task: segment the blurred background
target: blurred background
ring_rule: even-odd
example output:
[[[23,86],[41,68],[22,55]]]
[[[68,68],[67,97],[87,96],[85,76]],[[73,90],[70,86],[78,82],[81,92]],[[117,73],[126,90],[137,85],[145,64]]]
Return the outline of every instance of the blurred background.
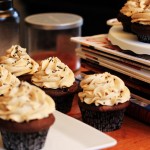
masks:
[[[77,14],[83,17],[84,21],[82,28],[82,34],[83,36],[100,34],[108,32],[109,26],[105,25],[107,20],[112,18],[116,18],[117,15],[119,10],[123,5],[126,1],[127,0],[107,0],[101,1],[93,0],[89,2],[90,1],[76,0],[14,0],[13,3],[14,3],[14,7],[19,11],[21,19],[21,35],[24,36],[24,18],[27,16],[34,14],[48,12],[64,12]]]

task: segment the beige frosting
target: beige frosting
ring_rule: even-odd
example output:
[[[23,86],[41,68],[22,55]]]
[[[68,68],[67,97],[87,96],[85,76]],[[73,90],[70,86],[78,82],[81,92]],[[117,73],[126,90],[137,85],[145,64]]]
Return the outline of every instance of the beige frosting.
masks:
[[[86,104],[90,104],[94,103],[96,106],[103,105],[111,106],[115,105],[119,103],[123,103],[130,100],[130,93],[129,89],[125,86],[124,82],[118,77],[107,72],[104,73],[100,74],[86,75],[82,81],[81,80],[80,85],[83,90],[83,91],[78,93],[78,95],[80,98],[81,102],[85,102]]]
[[[61,61],[61,60],[56,57],[49,57],[49,58],[42,61],[41,60],[40,66],[37,72],[33,74],[32,78],[32,82],[36,85],[40,87],[56,89],[60,88],[64,88],[72,86],[75,79],[74,74],[70,68],[62,62]]]
[[[18,78],[14,75],[10,74],[12,73],[10,72],[5,68],[4,67],[3,65],[0,65],[0,95],[2,95],[10,90],[13,86],[18,86],[16,85],[20,84],[20,82]]]
[[[150,12],[148,13],[137,13],[133,15],[132,14],[132,18],[131,22],[133,22],[134,24],[134,22],[145,25],[150,25]]]
[[[55,104],[53,100],[50,96],[46,95],[44,91],[43,91],[37,87],[29,84],[30,83],[24,82],[22,81],[20,85],[18,86],[13,87],[10,91],[3,96],[0,97],[0,118],[4,120],[11,120],[19,123],[24,121],[27,122],[31,120],[40,119],[48,117],[49,115],[55,111]]]
[[[143,11],[143,12],[133,14],[131,17],[132,18],[131,22],[136,23],[142,24],[145,25],[150,25],[150,0],[149,0],[149,4],[148,5]]]
[[[18,45],[13,45],[11,48],[6,51],[6,55],[5,56],[1,56],[0,59],[0,64],[3,64],[5,67],[7,69],[12,73],[17,76],[19,76],[27,74],[32,74],[37,71],[38,67],[39,67],[38,63],[33,60],[26,52],[26,49],[24,48],[22,48]]]
[[[135,13],[140,12],[142,12],[145,8],[147,5],[147,1],[149,0],[128,0],[121,9],[120,12],[129,17]]]

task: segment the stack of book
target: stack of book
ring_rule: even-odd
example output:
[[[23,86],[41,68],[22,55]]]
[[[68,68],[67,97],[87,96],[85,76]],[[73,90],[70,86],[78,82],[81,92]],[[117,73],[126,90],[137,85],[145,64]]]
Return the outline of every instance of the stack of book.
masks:
[[[128,87],[130,89],[132,98],[131,99],[131,104],[128,108],[126,112],[129,115],[143,122],[150,124],[150,48],[148,55],[147,53],[141,54],[137,54],[134,52],[130,50],[124,50],[117,45],[112,44],[109,39],[108,34],[102,34],[98,35],[82,37],[73,37],[72,36],[71,41],[79,43],[81,45],[80,47],[76,49],[76,53],[81,59],[81,65],[89,70],[90,71],[83,74],[92,73],[104,72],[106,71],[116,75],[123,79],[125,83]]]

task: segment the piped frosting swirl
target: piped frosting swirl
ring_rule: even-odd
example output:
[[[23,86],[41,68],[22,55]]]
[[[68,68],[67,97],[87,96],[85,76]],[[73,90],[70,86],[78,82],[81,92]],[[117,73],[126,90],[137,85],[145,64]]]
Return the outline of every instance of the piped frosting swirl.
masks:
[[[45,93],[44,91],[37,87],[29,84],[30,83],[24,82],[22,81],[18,86],[14,86],[12,89],[2,96],[0,98],[0,118],[4,120],[11,120],[19,123],[22,122],[27,122],[31,120],[40,119],[46,118],[47,117],[52,113],[55,111],[55,104],[52,98]]]
[[[42,61],[41,62],[39,68],[37,72],[33,74],[32,78],[32,82],[36,85],[40,87],[47,88],[56,89],[60,88],[64,88],[72,86],[75,79],[74,74],[70,68],[62,62],[61,61],[61,60],[56,57],[49,57],[49,58]]]
[[[21,47],[18,45],[13,45],[11,48],[6,51],[6,55],[5,56],[1,56],[0,59],[0,64],[3,64],[6,69],[7,69],[13,74],[17,76],[19,76],[27,74],[32,74],[37,71],[39,66],[37,62],[36,62],[27,54],[26,49]]]
[[[119,103],[123,103],[130,100],[130,93],[129,89],[125,86],[124,82],[118,77],[107,72],[100,74],[98,74],[86,75],[82,81],[81,80],[80,85],[83,90],[83,91],[78,93],[79,99],[80,97],[81,102],[85,102],[86,104],[90,104],[94,103],[96,106],[103,105],[111,106],[116,105]]]
[[[136,13],[131,16],[132,20],[130,21],[133,23],[137,23],[145,25],[150,25],[150,0],[149,1],[149,3],[142,12],[140,12]]]
[[[124,5],[120,10],[120,12],[129,17],[136,13],[141,12],[145,9],[146,6],[147,8],[147,1],[149,0],[127,0],[127,1]]]

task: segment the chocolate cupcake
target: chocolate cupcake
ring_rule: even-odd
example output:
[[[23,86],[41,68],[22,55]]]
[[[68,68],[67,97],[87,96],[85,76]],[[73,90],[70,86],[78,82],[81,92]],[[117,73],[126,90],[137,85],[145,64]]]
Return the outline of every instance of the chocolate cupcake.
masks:
[[[10,150],[38,150],[43,148],[44,146],[47,134],[50,128],[53,124],[55,120],[55,116],[54,118],[53,113],[55,110],[55,104],[52,98],[45,94],[46,93],[37,87],[29,84],[30,83],[25,82],[21,82],[19,85],[14,87],[9,91],[2,96],[0,98],[0,105],[1,103],[0,112],[0,130],[2,137],[3,144],[5,149]]]
[[[53,98],[56,104],[56,108],[57,110],[62,112],[65,113],[69,112],[71,109],[72,104],[74,96],[76,93],[78,89],[78,85],[76,81],[75,82],[75,77],[73,71],[58,58],[56,57],[49,57],[49,58],[42,61],[41,62],[38,71],[33,74],[32,79],[32,83],[37,86],[41,88],[43,90],[49,95]]]
[[[20,80],[25,81],[29,81],[30,83],[31,79],[31,75],[35,72],[36,72],[39,66],[37,62],[36,62],[27,54],[26,49],[21,47],[18,45],[14,45],[9,49],[7,50],[5,55],[0,57],[0,64],[4,64],[2,65],[13,74],[19,78]]]
[[[126,109],[130,102],[130,93],[129,89],[125,86],[123,81],[119,78],[107,72],[104,73],[100,74],[98,74],[86,75],[80,84],[82,91],[78,93],[79,98],[78,102],[80,110],[81,110],[82,118],[83,122],[84,122],[104,132],[113,131],[119,129],[121,126],[123,121],[124,113]]]
[[[150,43],[150,2],[149,2],[143,11],[144,12],[136,13],[133,15],[132,16],[132,21],[131,21],[132,23],[131,28],[133,33],[134,32],[137,36],[138,40],[145,43]]]
[[[145,6],[144,1],[142,0],[128,0],[120,10],[117,17],[118,21],[120,21],[122,23],[123,29],[125,32],[130,32],[130,33],[132,32],[131,27],[131,17],[134,13],[138,12],[142,12]]]

